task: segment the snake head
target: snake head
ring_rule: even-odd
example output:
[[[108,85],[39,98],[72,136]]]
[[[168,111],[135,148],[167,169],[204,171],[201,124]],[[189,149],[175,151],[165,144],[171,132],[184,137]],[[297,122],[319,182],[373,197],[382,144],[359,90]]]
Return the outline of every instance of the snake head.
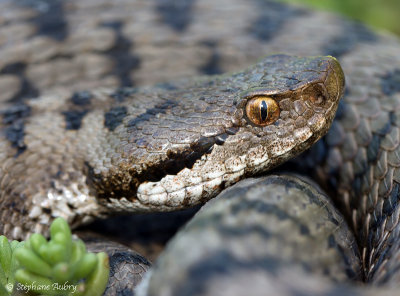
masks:
[[[327,133],[335,115],[339,101],[343,94],[345,82],[343,72],[338,61],[332,57],[310,57],[302,58],[284,55],[276,55],[268,57],[249,70],[248,77],[258,77],[253,86],[241,93],[236,102],[237,110],[235,116],[237,120],[234,124],[253,134],[253,142],[257,142],[265,149],[269,159],[277,165],[283,161],[300,153]],[[272,161],[275,157],[280,159]]]
[[[331,57],[302,58],[283,55],[274,55],[267,57],[245,71],[227,75],[207,77],[168,85],[166,89],[137,90],[127,115],[120,126],[112,130],[113,147],[118,147],[114,157],[115,166],[110,169],[101,168],[102,173],[91,177],[102,192],[99,196],[110,209],[141,211],[154,210],[168,211],[189,207],[212,198],[224,188],[247,176],[251,176],[268,170],[305,150],[326,133],[332,121],[344,88],[344,76],[338,61]],[[93,171],[101,171],[94,166]],[[123,139],[118,143],[114,142],[119,139]]]

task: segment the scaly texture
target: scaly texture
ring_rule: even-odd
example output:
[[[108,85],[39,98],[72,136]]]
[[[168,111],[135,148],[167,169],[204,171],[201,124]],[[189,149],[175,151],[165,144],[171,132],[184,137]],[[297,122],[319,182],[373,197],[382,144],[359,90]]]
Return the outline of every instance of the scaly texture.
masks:
[[[355,238],[344,219],[324,192],[311,180],[283,174],[244,180],[225,190],[216,198],[205,205],[194,217],[169,243],[160,257],[137,289],[137,295],[185,296],[214,295],[283,295],[397,295],[399,272],[394,269],[383,275],[391,280],[381,287],[367,286],[363,283],[363,271],[358,248]],[[396,257],[389,261],[395,266]]]
[[[89,252],[105,252],[109,255],[110,271],[110,280],[105,292],[104,295],[120,295],[127,291],[132,291],[137,284],[141,281],[143,275],[150,267],[151,263],[137,253],[126,247],[113,242],[101,240],[93,238],[84,239]]]
[[[177,83],[163,88],[122,89],[124,100],[116,106],[114,99],[115,91],[91,93],[90,109],[67,111],[68,103],[48,111],[47,105],[40,106],[47,98],[41,98],[21,104],[17,104],[3,110],[4,126],[4,160],[1,191],[2,225],[3,232],[16,238],[26,235],[32,231],[41,231],[52,217],[61,215],[74,224],[80,224],[91,217],[99,217],[117,212],[170,211],[192,206],[212,198],[224,188],[246,176],[267,170],[300,153],[325,134],[333,118],[343,91],[344,81],[342,70],[334,58],[300,58],[274,54],[245,71],[230,75]],[[280,118],[272,125],[258,128],[246,118],[244,109],[248,100],[257,94],[272,97],[280,106]],[[15,147],[10,134],[15,135],[16,126],[23,128],[21,137],[24,147]],[[21,107],[29,113],[22,118],[17,117]],[[27,169],[36,170],[33,174],[23,173]],[[85,115],[78,122],[77,113]],[[27,208],[31,209],[27,216],[23,211]],[[7,213],[6,209],[12,210],[11,218]]]
[[[346,75],[347,90],[332,128],[323,142],[319,142],[312,152],[297,161],[297,166],[314,176],[334,199],[355,232],[362,259],[363,271],[367,279],[381,283],[393,281],[392,273],[398,268],[399,240],[399,205],[398,200],[399,168],[399,129],[398,117],[400,97],[399,79],[400,74],[399,40],[393,36],[375,33],[361,25],[324,12],[313,12],[300,7],[260,0],[147,1],[57,0],[1,1],[0,6],[0,96],[2,113],[1,180],[1,220],[16,226],[25,217],[21,227],[7,226],[6,230],[18,238],[27,229],[43,231],[51,215],[70,215],[80,217],[98,212],[94,196],[99,188],[107,192],[109,185],[98,186],[102,171],[98,165],[91,165],[95,191],[86,185],[87,172],[81,172],[89,156],[82,153],[87,145],[95,145],[90,160],[102,162],[111,167],[117,168],[112,156],[96,158],[113,140],[94,142],[95,135],[99,133],[103,135],[114,129],[128,114],[136,116],[124,101],[114,110],[115,102],[136,95],[122,91],[110,92],[101,90],[100,86],[132,85],[137,86],[201,74],[213,74],[242,69],[267,54],[280,52],[297,55],[332,55],[338,58]],[[138,100],[143,116],[140,120],[156,117],[160,110],[174,108],[168,104],[155,109],[142,100]],[[186,82],[141,90],[144,92],[163,92],[167,88],[179,88],[165,93],[182,90]],[[24,182],[22,176],[29,176],[34,184],[49,184],[33,189]],[[31,192],[52,192],[47,200],[42,193],[36,196]],[[30,155],[26,162],[31,165],[18,163],[18,159]],[[35,116],[40,109],[50,116]],[[130,184],[130,179],[120,178],[121,184]],[[87,133],[77,139],[76,134],[86,129]],[[99,121],[108,124],[104,130],[100,128]],[[120,192],[131,190],[120,185]],[[52,214],[42,208],[53,208]],[[114,102],[107,99],[113,93]],[[117,203],[121,211],[123,203]]]

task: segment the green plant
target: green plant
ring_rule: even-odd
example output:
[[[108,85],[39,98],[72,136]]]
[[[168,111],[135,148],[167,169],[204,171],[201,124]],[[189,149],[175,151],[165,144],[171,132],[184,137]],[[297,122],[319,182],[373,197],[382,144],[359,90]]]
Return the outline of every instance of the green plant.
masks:
[[[48,242],[42,234],[32,234],[28,240],[24,243],[13,242],[9,243],[3,235],[0,241],[0,261],[4,276],[1,274],[1,282],[0,295],[8,295],[13,291],[21,294],[27,292],[34,295],[82,295],[89,296],[102,295],[107,285],[109,274],[109,268],[108,257],[104,252],[95,254],[87,252],[85,245],[81,240],[72,238],[70,229],[66,221],[61,218],[56,218],[50,226],[50,233],[51,237]]]
[[[5,295],[9,295],[12,291],[15,283],[15,277],[14,275],[18,267],[18,262],[15,257],[15,250],[23,246],[23,242],[14,241],[10,242],[8,240],[5,236],[0,236],[0,294],[1,296]]]

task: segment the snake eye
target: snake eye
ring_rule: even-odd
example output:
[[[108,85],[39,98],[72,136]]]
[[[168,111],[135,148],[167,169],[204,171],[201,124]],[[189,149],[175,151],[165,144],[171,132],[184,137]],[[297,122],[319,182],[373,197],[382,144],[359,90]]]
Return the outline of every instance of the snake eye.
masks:
[[[253,123],[260,126],[265,126],[274,123],[278,119],[280,114],[280,110],[278,105],[276,101],[270,97],[256,96],[251,99],[247,102],[246,109],[246,114],[249,120]]]

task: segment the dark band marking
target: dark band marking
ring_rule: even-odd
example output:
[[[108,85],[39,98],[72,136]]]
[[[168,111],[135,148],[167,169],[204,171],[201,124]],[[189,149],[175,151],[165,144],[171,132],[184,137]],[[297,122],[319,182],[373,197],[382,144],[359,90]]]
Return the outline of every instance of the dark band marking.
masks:
[[[392,126],[395,126],[396,118],[395,114],[392,112],[390,112],[389,117],[389,119],[385,125],[379,130],[373,133],[372,139],[370,143],[367,148],[367,155],[368,163],[375,163],[378,158],[380,148],[380,144],[382,140],[383,137],[391,131]]]
[[[384,94],[388,95],[389,96],[400,92],[400,69],[396,69],[393,71],[388,73],[381,78],[381,88]]]
[[[114,131],[117,126],[120,125],[127,114],[127,108],[124,106],[118,106],[111,109],[107,112],[105,113],[104,118],[104,126],[110,130],[110,131]]]
[[[69,130],[76,130],[80,129],[83,118],[86,114],[87,114],[88,110],[79,111],[75,110],[71,110],[69,111],[65,111],[61,113],[64,115],[66,124],[66,129]]]
[[[123,25],[121,21],[111,22],[103,23],[102,25],[109,28],[113,29],[117,37],[115,41],[114,47],[109,50],[105,52],[114,62],[115,65],[113,69],[112,73],[118,77],[120,82],[120,86],[126,87],[127,86],[133,86],[134,84],[130,74],[132,70],[136,69],[140,66],[140,61],[139,57],[131,54],[133,46],[132,41],[125,37],[122,31]]]
[[[0,112],[2,117],[2,121],[6,126],[4,130],[5,134],[5,138],[11,143],[12,147],[16,148],[17,152],[15,156],[16,157],[22,153],[26,150],[26,146],[24,142],[24,136],[25,134],[24,129],[25,119],[30,116],[31,112],[31,108],[24,104],[19,104],[13,106],[6,110]]]
[[[385,200],[383,206],[382,211],[374,211],[374,220],[369,229],[368,237],[367,238],[366,233],[362,233],[363,237],[362,236],[361,241],[367,242],[367,258],[370,257],[371,250],[375,249],[375,255],[371,262],[376,262],[380,256],[382,260],[385,255],[382,250],[377,249],[380,244],[381,249],[384,244],[381,244],[382,232],[382,223],[388,219],[390,219],[390,217],[397,209],[399,202],[399,198],[400,186],[397,182],[393,181],[394,182],[392,190],[389,195]]]
[[[0,75],[4,74],[8,74],[18,76],[21,82],[21,84],[19,92],[14,95],[9,101],[15,102],[19,102],[25,99],[35,98],[39,96],[39,92],[31,83],[26,76],[25,71],[27,65],[24,63],[19,63],[21,62],[17,63],[14,63],[6,65],[0,72]]]
[[[225,275],[231,275],[237,272],[248,270],[248,271],[261,270],[268,272],[272,275],[278,276],[279,267],[285,262],[276,258],[265,256],[251,259],[247,261],[241,260],[225,250],[215,250],[214,252],[209,254],[198,261],[193,265],[188,267],[186,280],[182,280],[175,288],[172,294],[177,296],[196,295],[205,295],[210,282],[218,278],[218,276]]]
[[[399,187],[400,187],[398,183],[394,181],[393,187],[391,192],[389,196],[385,199],[383,204],[382,213],[387,217],[392,215],[396,209],[398,205],[400,196],[399,194],[400,192]]]
[[[90,105],[92,97],[92,94],[88,91],[81,91],[79,92],[75,92],[71,98],[70,99],[72,103],[73,104],[77,106],[85,106]]]
[[[24,121],[20,120],[5,128],[5,136],[7,140],[11,143],[13,147],[17,149],[17,152],[15,156],[16,157],[18,156],[26,150],[26,146],[24,142],[24,134],[25,136],[24,127]]]
[[[257,19],[252,23],[249,29],[249,33],[253,35],[258,39],[262,41],[268,41],[275,36],[279,35],[279,30],[282,28],[286,21],[291,20],[296,17],[298,17],[306,15],[307,11],[304,9],[290,7],[282,3],[278,3],[273,1],[257,1],[259,15]]]
[[[124,87],[122,88],[118,88],[115,92],[110,95],[116,102],[121,102],[125,101],[126,98],[131,96],[133,94],[137,93],[137,89],[135,88]]]
[[[303,224],[301,224],[299,225],[300,229],[300,233],[304,236],[310,235],[310,230],[308,226]]]
[[[201,74],[202,73],[208,75],[213,75],[223,73],[223,71],[220,66],[220,61],[221,57],[219,52],[218,50],[217,43],[214,41],[206,41],[202,43],[207,46],[210,50],[212,53],[210,58],[204,65],[199,68]]]
[[[24,104],[17,104],[5,110],[1,110],[0,113],[2,117],[2,122],[7,125],[11,125],[19,120],[29,117],[31,113],[31,109],[28,105]]]
[[[336,219],[341,216],[339,213],[328,200],[325,194],[319,187],[314,184],[310,183],[305,180],[292,180],[278,175],[276,176],[272,176],[265,179],[261,179],[260,186],[264,186],[270,184],[276,184],[285,186],[286,190],[293,188],[297,189],[303,194],[297,198],[307,198],[307,202],[314,204],[321,208],[326,209],[325,213],[328,217],[327,220],[332,222],[337,226],[341,223]],[[294,219],[296,222],[296,224],[302,224],[297,221],[295,217],[292,218],[283,211],[278,208],[274,208],[270,209],[268,207],[264,207],[260,205],[255,204],[255,209],[262,211],[270,211],[276,215],[277,214],[278,218],[287,219]],[[312,188],[317,191],[315,192],[309,188]],[[258,184],[254,184],[255,187]]]
[[[138,123],[152,119],[155,115],[160,114],[165,114],[169,110],[176,106],[177,106],[177,102],[170,100],[166,100],[166,101],[151,108],[147,110],[146,111],[146,112],[139,115],[135,118],[130,120],[127,125],[128,129],[130,127],[135,127]]]
[[[379,135],[374,134],[370,143],[367,148],[367,158],[370,163],[373,162],[375,162],[377,159],[381,140]]]
[[[36,34],[46,36],[54,39],[58,41],[64,41],[68,35],[68,28],[64,10],[62,0],[44,0],[38,1],[28,0],[26,1],[16,1],[17,4],[27,6],[32,8],[39,14],[30,20],[37,28]]]
[[[383,137],[390,133],[394,125],[395,127],[396,125],[396,116],[394,113],[394,111],[390,111],[392,112],[389,112],[389,118],[385,125],[380,129],[374,132],[377,133],[379,135]]]
[[[262,200],[255,200],[253,201],[247,201],[242,203],[238,203],[232,206],[231,209],[231,213],[236,216],[241,212],[246,212],[250,210],[256,212],[256,213],[273,215],[275,216],[280,220],[286,220],[291,218],[288,214],[288,213],[284,211],[277,206],[272,204],[270,204]],[[246,194],[248,188],[245,190],[243,190],[243,194]],[[274,183],[276,182],[272,182],[270,183]]]
[[[160,15],[162,21],[174,30],[178,32],[183,32],[187,27],[190,23],[192,19],[192,9],[196,0],[175,0],[173,1],[157,0],[156,8],[156,12]]]
[[[69,100],[72,104],[69,105],[69,110],[61,112],[65,120],[65,130],[76,130],[80,129],[82,121],[84,117],[89,111],[88,107],[91,102],[92,94],[87,91],[81,91],[79,92],[75,92]]]
[[[178,86],[172,82],[161,82],[163,83],[159,83],[154,86],[157,87],[170,91],[179,89],[178,88]]]
[[[354,22],[347,22],[343,20],[343,27],[340,35],[334,37],[327,41],[326,45],[323,46],[322,50],[323,54],[331,55],[337,57],[339,57],[351,51],[358,43],[365,42],[369,43],[377,41],[377,36],[365,26],[363,24]]]
[[[347,254],[347,253],[342,246],[337,240],[333,234],[331,234],[328,238],[328,247],[337,250],[344,262],[346,275],[347,275],[349,279],[356,280],[360,280],[360,276],[362,276],[362,274],[361,270],[357,271],[352,268],[353,264],[351,261],[351,259]],[[353,253],[358,254],[357,249],[355,244],[352,244],[352,248],[351,248]]]
[[[268,203],[262,200],[255,200],[251,201],[242,202],[235,204],[231,207],[231,213],[235,216],[239,215],[241,211],[242,212],[247,213],[249,212],[262,214],[266,214],[270,216],[274,216],[283,221],[293,221],[294,224],[299,226],[299,230],[301,234],[306,235],[310,233],[308,226],[302,223],[295,217],[290,215],[285,211],[276,205]],[[246,195],[247,189],[242,191]],[[310,196],[307,197],[311,198]]]

